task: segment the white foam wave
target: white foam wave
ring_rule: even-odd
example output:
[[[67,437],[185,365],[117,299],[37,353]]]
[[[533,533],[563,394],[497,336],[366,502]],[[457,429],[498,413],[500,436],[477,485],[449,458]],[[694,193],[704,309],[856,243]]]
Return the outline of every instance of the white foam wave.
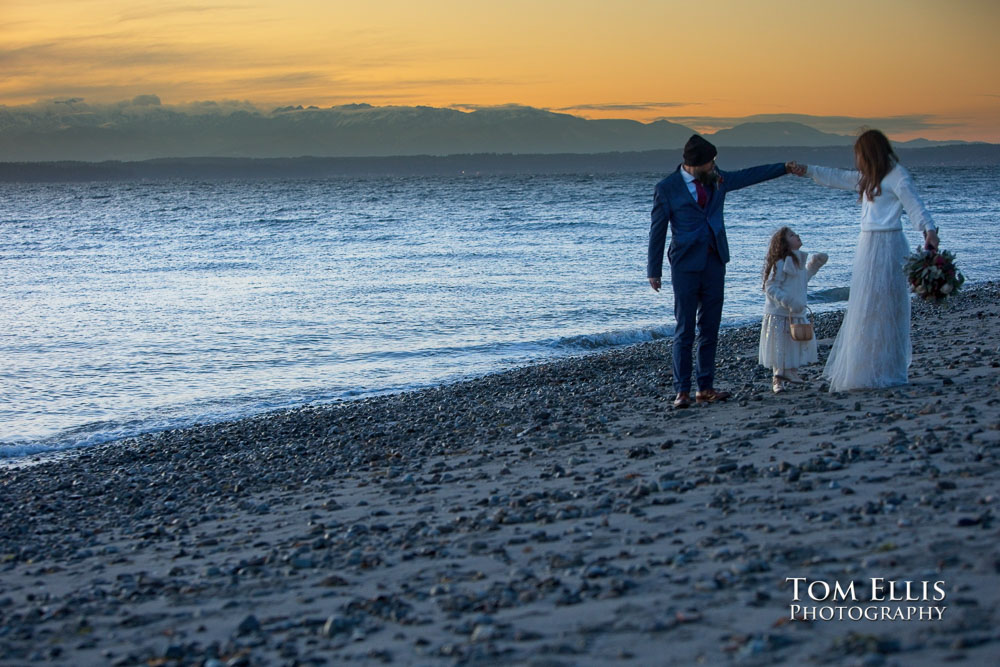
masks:
[[[673,334],[674,327],[669,326],[654,327],[624,330],[616,330],[600,333],[579,335],[564,337],[555,341],[552,346],[559,348],[574,348],[591,350],[628,345],[656,340],[669,337]]]

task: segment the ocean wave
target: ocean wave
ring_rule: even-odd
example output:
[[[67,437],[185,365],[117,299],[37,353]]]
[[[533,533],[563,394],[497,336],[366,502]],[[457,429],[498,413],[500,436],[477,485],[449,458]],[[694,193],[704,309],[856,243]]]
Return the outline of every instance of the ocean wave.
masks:
[[[142,434],[166,430],[185,421],[195,421],[180,419],[167,420],[159,419],[130,419],[120,422],[102,420],[73,427],[44,437],[18,437],[0,442],[0,465],[9,463],[14,460],[30,457],[34,460],[44,459],[48,455],[64,454],[68,451],[116,441]]]
[[[591,350],[628,345],[656,340],[670,337],[675,329],[672,325],[655,327],[624,330],[618,330],[599,333],[569,336],[558,339],[551,344],[552,347]]]
[[[52,445],[35,443],[15,444],[0,444],[0,467],[8,467],[19,460],[23,461],[26,457],[32,457],[33,462],[40,462],[39,459],[51,455],[63,454],[69,450],[84,447],[94,443],[82,442],[78,443],[69,443]]]
[[[819,303],[847,302],[849,295],[849,287],[846,286],[827,289],[809,293],[809,301]]]

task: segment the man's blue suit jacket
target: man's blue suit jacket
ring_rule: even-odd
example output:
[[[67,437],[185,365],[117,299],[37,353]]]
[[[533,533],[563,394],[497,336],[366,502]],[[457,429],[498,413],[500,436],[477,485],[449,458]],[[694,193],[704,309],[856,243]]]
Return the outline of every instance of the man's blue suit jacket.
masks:
[[[721,178],[704,209],[695,202],[680,172],[680,167],[655,186],[648,251],[647,278],[661,278],[666,233],[670,227],[671,240],[668,252],[668,260],[673,270],[685,272],[698,272],[704,269],[710,249],[710,237],[714,236],[716,248],[723,262],[728,262],[730,257],[723,216],[723,209],[726,193],[784,175],[786,171],[784,162],[733,171],[719,171]]]

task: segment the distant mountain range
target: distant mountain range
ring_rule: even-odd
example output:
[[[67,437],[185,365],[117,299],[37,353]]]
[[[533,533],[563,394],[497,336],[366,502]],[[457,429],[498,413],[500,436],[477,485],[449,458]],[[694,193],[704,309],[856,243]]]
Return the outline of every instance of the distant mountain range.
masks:
[[[856,137],[852,135],[843,135],[823,132],[798,122],[747,122],[728,129],[720,130],[708,136],[719,146],[732,147],[803,147],[848,146],[853,145]],[[962,144],[968,142],[956,141],[933,141],[925,139],[916,139],[903,142],[894,142],[895,146],[901,148],[914,148]]]
[[[664,120],[648,123],[626,120],[594,120],[522,106],[494,107],[469,112],[429,107],[375,107],[365,104],[320,108],[285,107],[266,112],[251,107],[217,108],[210,105],[182,109],[160,105],[156,96],[144,96],[140,102],[93,108],[76,100],[40,107],[0,107],[0,162],[77,160],[90,161],[199,157],[280,158],[304,156],[333,157],[440,155],[492,153],[515,154],[580,154],[677,149],[695,132],[689,127]],[[720,147],[801,147],[846,146],[853,143],[853,136],[826,133],[796,122],[753,122],[705,135]],[[895,144],[901,148],[964,143],[918,140]]]

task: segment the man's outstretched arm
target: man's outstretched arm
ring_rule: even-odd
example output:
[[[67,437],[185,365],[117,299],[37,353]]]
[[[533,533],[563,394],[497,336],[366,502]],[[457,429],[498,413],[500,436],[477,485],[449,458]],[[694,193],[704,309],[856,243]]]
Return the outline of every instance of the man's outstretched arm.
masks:
[[[793,162],[786,162],[752,167],[740,170],[722,172],[726,190],[733,191],[779,177],[788,173],[797,173],[803,170],[803,166]]]

